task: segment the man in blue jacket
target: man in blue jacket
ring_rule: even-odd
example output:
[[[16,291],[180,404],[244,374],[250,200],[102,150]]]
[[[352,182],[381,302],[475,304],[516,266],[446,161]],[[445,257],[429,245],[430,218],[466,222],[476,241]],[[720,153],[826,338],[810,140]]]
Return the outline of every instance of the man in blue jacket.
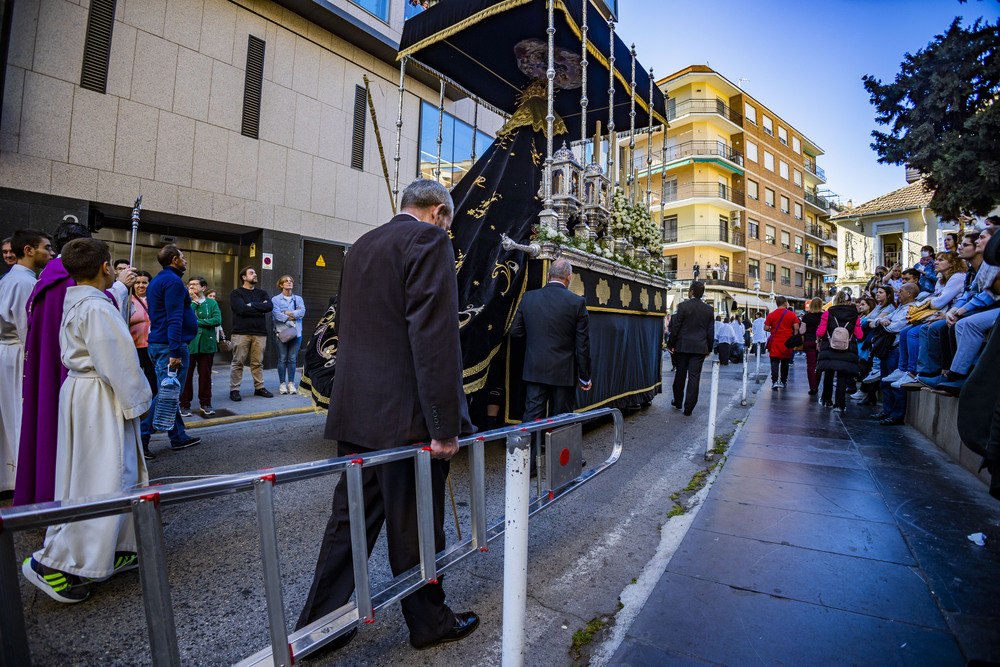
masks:
[[[151,281],[147,290],[147,306],[151,324],[148,339],[148,353],[155,367],[157,385],[161,384],[167,376],[168,369],[176,371],[179,382],[183,383],[189,363],[189,343],[197,333],[198,326],[187,287],[181,277],[186,269],[186,260],[181,250],[174,245],[166,245],[158,252],[157,259],[163,269]],[[172,449],[182,449],[199,444],[202,439],[195,437],[188,437],[178,409],[173,427],[168,433]],[[146,458],[153,458],[148,449],[157,397],[154,397],[153,403],[141,425],[141,437]]]

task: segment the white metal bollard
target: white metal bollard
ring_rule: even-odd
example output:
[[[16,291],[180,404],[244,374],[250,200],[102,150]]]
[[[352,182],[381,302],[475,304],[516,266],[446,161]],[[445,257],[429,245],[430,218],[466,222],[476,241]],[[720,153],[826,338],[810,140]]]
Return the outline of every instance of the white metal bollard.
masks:
[[[760,355],[761,343],[755,344],[756,352],[755,378],[755,384],[760,384],[760,375],[759,373],[760,359],[761,353]]]
[[[528,510],[530,490],[530,447],[531,435],[526,432],[515,432],[507,435],[505,503],[504,564],[502,646],[502,667],[521,667],[524,663],[524,646],[526,613],[528,522]]]
[[[747,394],[748,372],[748,353],[743,353],[743,365],[742,388],[742,395],[741,406],[747,406]]]
[[[710,396],[709,415],[707,445],[705,456],[705,460],[710,461],[714,460],[714,452],[713,452],[716,428],[716,420],[718,401],[718,390],[720,367],[720,362],[717,360],[713,360],[711,392]]]

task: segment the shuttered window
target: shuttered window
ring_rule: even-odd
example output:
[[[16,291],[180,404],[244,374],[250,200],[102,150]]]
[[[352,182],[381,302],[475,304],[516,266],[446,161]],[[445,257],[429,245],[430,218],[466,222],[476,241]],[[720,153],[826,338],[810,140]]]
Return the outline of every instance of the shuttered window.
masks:
[[[85,41],[80,86],[102,94],[106,93],[107,75],[110,56],[111,43],[115,9],[115,0],[91,0],[88,15],[88,20]]]
[[[367,108],[366,89],[362,86],[356,86],[355,93],[351,163],[352,168],[360,170],[364,170],[365,129]]]
[[[248,38],[248,45],[244,96],[242,118],[241,135],[257,139],[259,135],[261,97],[265,42],[251,34]]]

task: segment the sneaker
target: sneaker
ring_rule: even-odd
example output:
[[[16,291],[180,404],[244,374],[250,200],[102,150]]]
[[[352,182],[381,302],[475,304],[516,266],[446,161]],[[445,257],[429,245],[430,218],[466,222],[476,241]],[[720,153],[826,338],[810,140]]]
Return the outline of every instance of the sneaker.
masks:
[[[903,383],[916,382],[916,376],[908,372],[903,374],[903,376],[891,383],[891,387],[896,389],[900,389]]]
[[[905,381],[901,383],[900,388],[907,391],[918,391],[922,389],[924,385],[920,382],[918,378],[913,378],[915,379]]]
[[[933,389],[939,384],[946,381],[945,376],[941,375],[931,377],[918,377],[917,379],[920,384],[924,386],[929,387]]]
[[[884,382],[893,383],[897,381],[906,375],[905,371],[901,369],[897,369],[881,380]]]
[[[778,390],[780,386],[779,383],[772,383],[772,391],[774,391]]]
[[[280,394],[284,395],[288,393],[286,389],[286,385],[284,382],[280,383],[279,394]]]
[[[234,390],[230,392],[230,400],[236,402],[238,402],[242,400],[240,393],[238,390]]]
[[[868,384],[876,382],[880,379],[880,369],[873,369],[862,381],[863,384]]]
[[[215,414],[215,411],[211,404],[201,405],[201,412],[206,416],[210,416]]]
[[[188,417],[192,416],[192,412],[190,406],[181,406],[179,409],[181,417]]]
[[[86,579],[90,582],[103,582],[120,573],[138,568],[138,556],[135,552],[121,551],[116,551],[113,569],[111,573],[104,577],[100,578]]]
[[[778,388],[786,388],[786,383],[782,381],[783,382],[778,382],[775,386]]]
[[[156,455],[149,450],[148,446],[143,448],[143,452],[144,460],[151,460],[156,458]]]
[[[864,400],[867,396],[867,392],[860,390],[850,396],[849,398],[856,401]]]
[[[939,382],[936,388],[943,391],[952,396],[958,396],[966,380],[965,377],[952,381]]]
[[[31,556],[22,563],[22,572],[27,580],[45,593],[55,601],[67,604],[74,604],[86,600],[90,594],[89,585],[80,577],[50,568],[40,563]]]
[[[195,446],[201,443],[201,438],[197,437],[189,437],[179,443],[174,444],[172,443],[169,447],[174,450],[179,450],[184,449]]]
[[[265,387],[262,387],[256,390],[253,395],[268,398],[272,398],[273,394]]]

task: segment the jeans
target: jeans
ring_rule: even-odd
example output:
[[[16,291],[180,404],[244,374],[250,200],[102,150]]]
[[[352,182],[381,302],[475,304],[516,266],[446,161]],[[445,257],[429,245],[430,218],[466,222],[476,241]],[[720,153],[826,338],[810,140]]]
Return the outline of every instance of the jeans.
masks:
[[[898,368],[910,373],[916,374],[919,354],[920,332],[923,323],[918,323],[905,327],[899,334],[899,361]]]
[[[155,368],[157,385],[159,386],[167,377],[170,354],[169,345],[149,342],[147,349]],[[153,431],[152,424],[157,398],[155,396],[146,417],[141,422],[140,430],[143,445],[147,448]],[[178,410],[175,416],[174,426],[167,432],[171,445],[178,445],[187,439],[183,421]],[[181,355],[181,366],[176,370],[178,381],[183,382],[186,378],[187,368],[189,364],[189,352],[185,346]]]
[[[893,388],[890,383],[885,382],[884,378],[897,369],[899,361],[899,347],[893,349],[882,359],[881,368],[881,388],[883,395],[883,412],[893,419],[900,419],[905,415],[906,401],[906,391]]]
[[[967,315],[960,319],[955,325],[955,332],[957,340],[955,355],[951,363],[951,370],[960,374],[968,374],[978,357],[983,344],[992,327],[1000,314],[1000,308],[992,308],[992,309]]]
[[[279,380],[280,384],[286,382],[286,376],[289,383],[294,383],[297,355],[301,344],[302,338],[298,337],[286,343],[276,339],[276,343],[278,356],[277,367]]]
[[[941,338],[943,334],[947,332],[948,326],[946,320],[942,319],[929,323],[919,330],[919,344],[917,364],[917,372],[922,375],[929,376],[938,375],[943,366]]]

